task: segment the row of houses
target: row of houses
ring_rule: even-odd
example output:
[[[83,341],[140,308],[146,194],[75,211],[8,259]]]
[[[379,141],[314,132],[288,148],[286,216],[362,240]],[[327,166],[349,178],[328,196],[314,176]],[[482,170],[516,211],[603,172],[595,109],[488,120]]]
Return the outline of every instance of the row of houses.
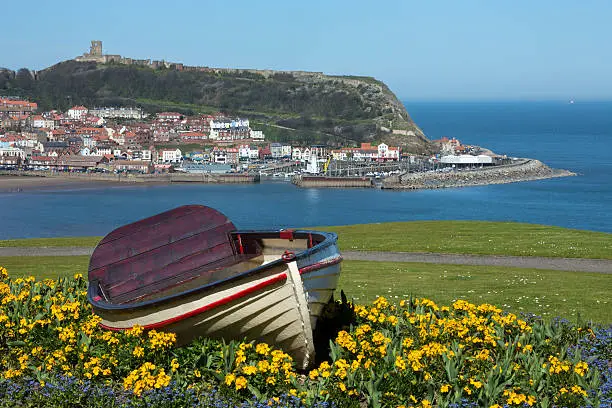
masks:
[[[17,131],[38,131],[42,134],[46,134],[49,140],[60,140],[64,137],[75,137],[92,128],[98,128],[98,138],[115,140],[117,144],[130,146],[168,143],[187,144],[191,143],[230,144],[239,141],[263,142],[266,138],[262,131],[251,129],[249,119],[227,117],[223,114],[186,116],[177,112],[160,112],[145,122],[147,115],[140,107],[97,107],[90,109],[81,105],[74,106],[64,112],[52,111],[36,113],[37,107],[36,103],[20,100],[0,98],[0,128]],[[132,121],[128,124],[117,126],[114,121],[118,119],[128,119]]]

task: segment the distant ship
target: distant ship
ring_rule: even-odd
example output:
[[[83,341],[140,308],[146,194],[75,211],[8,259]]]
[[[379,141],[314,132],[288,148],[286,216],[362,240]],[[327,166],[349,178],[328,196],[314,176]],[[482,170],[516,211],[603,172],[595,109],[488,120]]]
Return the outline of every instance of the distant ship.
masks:
[[[574,104],[574,100],[572,99],[570,99],[569,104]]]

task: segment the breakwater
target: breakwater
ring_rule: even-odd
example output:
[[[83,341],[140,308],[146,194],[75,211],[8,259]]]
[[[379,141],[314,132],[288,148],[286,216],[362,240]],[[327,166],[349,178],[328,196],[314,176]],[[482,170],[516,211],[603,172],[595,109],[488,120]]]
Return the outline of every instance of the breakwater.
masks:
[[[231,184],[260,183],[260,175],[226,173],[220,174],[204,173],[200,174],[184,173],[142,174],[86,173],[70,172],[28,171],[1,171],[0,175],[11,176],[50,178],[88,182],[108,182],[131,183],[206,183]]]
[[[360,188],[370,188],[374,186],[370,177],[337,177],[315,176],[309,176],[297,175],[292,178],[292,183],[299,187],[320,187],[343,188],[351,187]]]
[[[495,184],[502,184],[559,177],[575,176],[576,174],[570,171],[550,168],[538,160],[530,159],[523,159],[509,165],[487,167],[471,170],[465,169],[460,171],[456,170],[445,172],[435,171],[437,172],[405,173],[390,177],[383,181],[382,188],[387,189],[429,189],[462,187]]]

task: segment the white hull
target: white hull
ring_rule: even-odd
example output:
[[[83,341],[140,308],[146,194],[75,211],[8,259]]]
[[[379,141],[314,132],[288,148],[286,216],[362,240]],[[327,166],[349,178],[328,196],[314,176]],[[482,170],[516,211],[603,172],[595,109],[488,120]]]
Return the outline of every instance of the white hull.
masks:
[[[154,308],[144,308],[112,313],[103,310],[97,311],[103,319],[102,325],[110,329],[119,330],[130,328],[135,325],[177,333],[179,344],[184,344],[199,336],[239,340],[245,339],[268,343],[291,355],[299,368],[307,368],[314,358],[311,320],[305,293],[296,263],[292,262],[272,269],[264,274],[247,277],[238,281],[232,281],[206,292],[204,297],[198,293],[178,298],[169,304]]]

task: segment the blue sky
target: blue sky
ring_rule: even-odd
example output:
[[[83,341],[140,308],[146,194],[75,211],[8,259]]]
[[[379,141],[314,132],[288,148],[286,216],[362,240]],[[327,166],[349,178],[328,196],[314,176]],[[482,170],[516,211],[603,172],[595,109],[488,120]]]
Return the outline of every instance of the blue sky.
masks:
[[[72,58],[88,50],[90,39],[103,40],[104,52],[137,58],[153,58],[206,66],[321,71],[328,73],[373,76],[385,82],[402,100],[612,100],[612,1],[519,0],[511,1],[460,0],[434,1],[332,1],[271,1],[164,1],[108,0],[100,2],[34,0],[29,2],[8,1],[1,6],[3,38],[0,44],[0,66],[15,69],[22,67],[41,69],[59,61]]]

